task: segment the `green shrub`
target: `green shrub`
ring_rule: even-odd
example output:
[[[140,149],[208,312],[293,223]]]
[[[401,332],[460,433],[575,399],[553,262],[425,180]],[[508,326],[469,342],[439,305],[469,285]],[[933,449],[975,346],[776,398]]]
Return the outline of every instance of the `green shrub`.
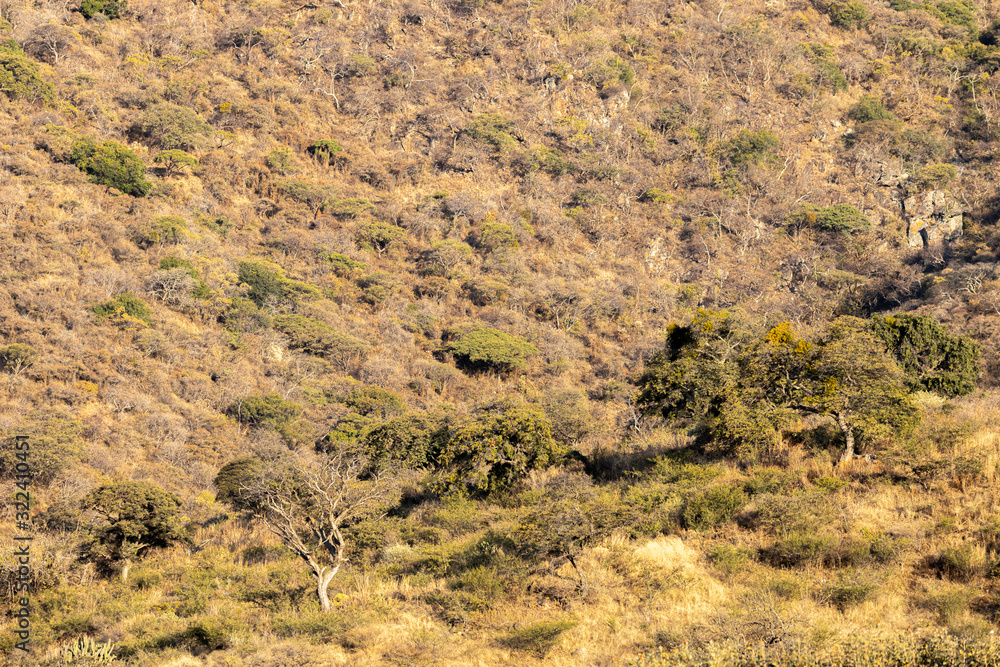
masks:
[[[151,325],[152,310],[138,297],[130,292],[124,292],[105,302],[93,307],[93,311],[100,321],[108,319],[120,326],[126,325],[131,321],[139,320],[147,325]]]
[[[38,357],[38,352],[29,345],[16,343],[8,346],[0,346],[0,371],[6,372],[16,375],[24,370],[34,364]]]
[[[682,511],[682,517],[685,528],[700,530],[713,527],[730,519],[747,503],[747,496],[739,486],[718,486],[690,496],[686,501]]]
[[[359,226],[354,237],[356,246],[360,249],[376,253],[380,255],[396,247],[405,238],[405,231],[397,226],[382,221],[368,221]]]
[[[343,148],[337,141],[331,140],[318,140],[308,147],[305,151],[321,163],[332,165],[336,164],[336,157],[343,152]]]
[[[969,544],[958,547],[944,548],[937,559],[937,565],[939,569],[945,576],[954,581],[969,581],[986,573],[987,564],[975,546]]]
[[[920,189],[940,189],[945,187],[954,180],[957,174],[957,170],[953,165],[944,163],[934,163],[926,166],[920,169],[915,175],[912,180],[913,186]]]
[[[837,545],[837,541],[834,537],[825,534],[795,530],[774,542],[771,546],[761,552],[761,558],[776,567],[789,567],[812,563],[821,563]]]
[[[276,182],[274,187],[278,193],[306,206],[317,215],[323,210],[327,201],[334,197],[334,190],[329,186],[314,184],[295,179],[285,179]]]
[[[882,101],[871,95],[866,94],[861,97],[856,105],[852,107],[848,113],[848,118],[859,123],[865,123],[882,120],[887,121],[895,120],[894,115],[888,111]]]
[[[523,339],[491,328],[474,329],[462,335],[456,340],[444,346],[443,351],[454,354],[462,365],[473,371],[493,370],[502,373],[507,373],[526,367],[526,357],[539,353],[536,347]]]
[[[192,623],[185,632],[185,637],[191,640],[197,645],[212,651],[230,648],[233,642],[233,636],[241,628],[241,624],[233,617],[217,615],[202,618]]]
[[[134,128],[138,134],[152,140],[166,150],[174,149],[189,150],[197,147],[212,131],[212,127],[190,108],[170,103],[163,102],[148,108],[141,115]]]
[[[235,296],[231,301],[224,314],[224,322],[226,330],[233,333],[258,333],[272,327],[272,319],[270,315],[259,308],[255,302]]]
[[[511,134],[516,128],[514,122],[499,114],[488,113],[479,115],[465,128],[464,132],[475,140],[488,144],[499,153],[507,152],[516,148],[517,142]]]
[[[39,100],[50,105],[55,99],[55,91],[53,85],[40,77],[37,64],[31,61],[24,52],[12,38],[0,39],[0,88],[10,99],[20,99],[30,101]]]
[[[102,14],[109,19],[114,19],[119,17],[127,8],[127,0],[83,0],[80,9],[81,13],[85,18],[89,19],[98,14]]]
[[[378,386],[370,386],[353,389],[344,402],[347,406],[352,408],[360,414],[367,416],[376,416],[384,420],[391,416],[395,416],[405,411],[405,405],[401,397],[396,393]]]
[[[489,221],[483,223],[478,235],[478,247],[482,248],[490,252],[495,252],[503,250],[514,250],[519,248],[519,243],[516,232],[510,225],[503,223]]]
[[[469,300],[477,306],[488,306],[501,304],[506,302],[510,295],[510,286],[501,281],[490,278],[476,278],[462,283],[463,291]]]
[[[772,163],[777,160],[777,151],[780,146],[780,142],[776,135],[767,130],[753,131],[741,129],[734,138],[721,143],[719,147],[719,156],[733,166],[748,164],[758,165]]]
[[[354,260],[343,254],[338,252],[321,252],[321,259],[329,263],[333,271],[338,275],[342,277],[349,277],[356,272],[365,270],[365,263]]]
[[[376,208],[369,200],[362,198],[342,198],[332,197],[324,203],[323,211],[337,218],[352,218],[359,217],[365,214],[375,214]]]
[[[314,286],[298,281],[291,280],[285,277],[281,268],[269,262],[256,260],[239,261],[237,275],[239,282],[249,286],[247,297],[259,306],[270,305],[286,300],[291,300],[298,296],[316,297],[320,295],[319,290]]]
[[[280,432],[301,416],[303,408],[297,403],[283,399],[276,391],[270,393],[250,396],[233,404],[227,409],[227,413],[243,424],[259,427],[269,427]]]
[[[439,473],[433,485],[436,492],[443,495],[461,494],[469,491],[479,494],[487,494],[508,489],[525,477],[530,470],[546,468],[561,462],[567,451],[552,438],[550,423],[539,411],[525,408],[512,408],[499,413],[490,411],[480,414],[472,421],[455,429],[441,451],[438,459]]]
[[[33,416],[18,428],[21,434],[29,436],[30,455],[29,462],[33,483],[43,486],[47,485],[61,473],[78,465],[83,451],[84,440],[81,436],[83,424],[60,413],[52,413]],[[13,479],[20,463],[24,463],[17,455],[22,452],[16,448],[16,439],[6,437],[0,444],[0,473],[8,479]]]
[[[273,318],[274,328],[290,337],[290,348],[301,350],[306,353],[325,358],[332,361],[339,361],[342,365],[352,359],[360,358],[368,348],[367,344],[362,341],[347,334],[338,331],[320,321],[300,315],[283,315]]]
[[[138,197],[145,196],[151,188],[151,183],[145,180],[146,165],[131,151],[115,141],[110,140],[98,144],[90,137],[83,137],[72,144],[70,160],[82,171],[87,173],[91,182],[120,190],[123,193]]]
[[[147,224],[139,233],[137,241],[140,246],[147,247],[161,243],[179,243],[187,236],[187,222],[179,216],[160,216]]]
[[[879,589],[879,585],[871,581],[867,581],[854,577],[846,577],[828,587],[825,592],[825,596],[829,599],[830,603],[842,611],[860,604],[875,597]]]
[[[512,649],[527,652],[542,660],[556,644],[563,633],[575,627],[578,622],[571,620],[557,620],[537,623],[525,626],[511,631],[506,638],[501,640],[502,644]]]
[[[154,163],[162,164],[168,174],[172,174],[179,173],[183,167],[187,167],[192,170],[196,169],[199,165],[198,159],[183,150],[177,149],[171,149],[159,152],[154,158]]]
[[[439,418],[424,414],[397,417],[371,427],[363,434],[361,439],[366,454],[377,462],[396,462],[408,468],[419,469],[430,468],[434,466],[448,436],[447,428]]]
[[[870,14],[866,6],[858,0],[851,0],[847,2],[835,2],[830,5],[829,10],[831,21],[840,28],[857,30],[865,26],[870,19]]]
[[[810,204],[804,204],[787,218],[784,224],[788,227],[796,229],[815,229],[823,231],[838,233],[849,236],[855,233],[868,231],[871,227],[871,223],[865,215],[852,206],[845,204],[840,204],[830,207],[820,207]]]

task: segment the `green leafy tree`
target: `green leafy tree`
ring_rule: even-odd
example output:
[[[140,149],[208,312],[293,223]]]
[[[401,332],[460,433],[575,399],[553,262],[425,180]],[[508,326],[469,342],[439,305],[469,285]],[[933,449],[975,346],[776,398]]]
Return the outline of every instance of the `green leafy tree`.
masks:
[[[892,437],[896,434],[910,432],[919,420],[919,413],[906,388],[906,378],[894,359],[885,352],[885,347],[870,331],[867,322],[854,317],[842,317],[834,321],[827,336],[819,342],[803,376],[806,381],[801,388],[792,391],[792,396],[800,400],[792,403],[792,407],[833,417],[845,438],[845,448],[840,460],[849,462],[855,455],[856,432],[861,431],[869,441]]]
[[[15,344],[0,347],[0,370],[11,374],[15,376],[19,375],[29,367],[34,364],[38,357],[38,351],[29,345],[16,343]]]
[[[859,123],[865,123],[873,121],[886,121],[895,120],[894,116],[885,106],[882,101],[871,95],[861,95],[861,97],[858,102],[848,113],[848,118]]]
[[[53,85],[41,78],[37,64],[31,61],[17,43],[12,38],[0,39],[0,91],[12,99],[20,99],[30,101],[39,100],[45,103],[52,103],[56,97]]]
[[[336,140],[317,140],[305,150],[309,154],[322,164],[333,165],[338,161],[338,156],[343,152],[343,148]]]
[[[90,19],[96,15],[101,14],[110,19],[118,18],[127,8],[127,0],[83,0],[80,9],[81,13],[85,18]]]
[[[227,410],[228,414],[242,424],[260,428],[270,428],[279,433],[289,444],[293,444],[301,438],[297,428],[297,423],[302,414],[303,410],[299,404],[284,399],[276,392],[249,396],[232,404]]]
[[[840,204],[830,207],[820,207],[810,204],[805,204],[786,219],[785,225],[799,230],[804,229],[813,229],[838,233],[849,237],[853,234],[870,230],[871,224],[868,218],[853,206],[846,204]]]
[[[364,341],[339,331],[321,321],[299,315],[281,315],[273,319],[274,328],[290,337],[289,347],[300,350],[306,353],[324,358],[344,370],[364,357],[369,347]]]
[[[384,222],[373,220],[360,225],[355,233],[355,244],[360,249],[376,253],[381,255],[397,246],[405,238],[405,231],[397,226]]]
[[[396,477],[372,466],[354,451],[343,444],[322,456],[289,456],[263,464],[237,462],[215,481],[224,499],[238,509],[245,510],[261,518],[270,531],[307,564],[316,581],[316,590],[322,612],[330,612],[333,608],[328,591],[330,584],[346,562],[351,526],[381,516],[399,498]]]
[[[117,142],[109,140],[98,145],[91,137],[84,137],[75,141],[71,148],[71,162],[87,174],[93,183],[115,188],[126,194],[138,197],[145,196],[152,186],[145,178],[146,166],[134,153]]]
[[[120,567],[121,577],[124,582],[134,560],[149,547],[165,547],[175,542],[187,540],[181,521],[180,510],[182,505],[179,499],[159,487],[147,482],[129,482],[125,481],[105,485],[89,493],[82,501],[82,508],[95,511],[104,522],[94,530],[93,539],[85,547],[86,555],[105,568]]]
[[[368,416],[376,416],[382,419],[397,415],[405,411],[405,405],[401,397],[396,393],[378,386],[353,388],[344,403],[360,414]]]
[[[451,435],[438,457],[437,465],[439,470],[434,489],[441,494],[462,494],[469,492],[483,495],[506,490],[524,478],[530,470],[544,468],[560,463],[569,451],[553,439],[549,422],[540,411],[528,408],[513,408],[502,411],[485,411],[468,424],[458,427]]]
[[[433,469],[445,444],[448,434],[446,422],[438,416],[423,414],[396,417],[367,429],[360,440],[367,455],[374,461],[400,465],[413,469]]]
[[[94,307],[93,311],[100,321],[109,320],[117,326],[124,328],[139,326],[151,326],[152,311],[147,304],[131,292],[124,292],[109,300]]]
[[[701,311],[690,326],[671,326],[664,351],[653,357],[639,381],[638,405],[673,422],[695,428],[704,441],[752,457],[776,444],[796,413],[813,413],[829,416],[836,422],[846,442],[841,460],[854,458],[858,433],[870,442],[912,429],[919,415],[909,396],[901,370],[867,328],[863,320],[842,317],[834,322],[825,336],[813,343],[799,339],[786,323],[762,333],[744,326],[726,312]]]
[[[908,387],[913,391],[922,390],[930,391],[949,398],[968,394],[975,390],[977,378],[980,371],[981,347],[969,337],[949,333],[947,329],[930,316],[902,314],[893,316],[873,316],[870,325],[873,332],[888,348],[905,374]]]
[[[165,170],[168,175],[178,174],[186,167],[193,171],[199,166],[199,162],[197,158],[182,150],[178,149],[171,149],[159,152],[154,158],[154,162],[158,164],[162,164]]]
[[[460,336],[454,341],[444,346],[443,351],[451,353],[459,360],[460,364],[473,371],[493,370],[505,374],[525,367],[527,357],[538,353],[538,349],[526,340],[491,328],[482,328],[470,331]]]
[[[153,105],[143,112],[134,127],[135,133],[152,140],[165,150],[175,149],[188,150],[195,148],[212,132],[212,127],[192,109],[166,102]]]

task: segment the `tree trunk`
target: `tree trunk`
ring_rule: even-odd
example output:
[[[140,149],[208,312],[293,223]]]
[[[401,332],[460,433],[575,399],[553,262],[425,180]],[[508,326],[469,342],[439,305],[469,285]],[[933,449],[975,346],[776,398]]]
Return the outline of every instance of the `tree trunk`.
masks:
[[[332,580],[340,567],[335,567],[328,570],[325,570],[317,574],[318,580],[317,590],[321,606],[322,612],[327,613],[331,611],[331,604],[328,592],[328,588]]]
[[[123,562],[120,575],[121,575],[121,580],[123,583],[127,581],[128,576],[132,563],[131,559],[126,558]]]
[[[838,413],[836,417],[838,425],[845,437],[846,444],[845,449],[840,459],[840,463],[850,462],[855,456],[855,441],[852,427],[847,422],[844,413]]]

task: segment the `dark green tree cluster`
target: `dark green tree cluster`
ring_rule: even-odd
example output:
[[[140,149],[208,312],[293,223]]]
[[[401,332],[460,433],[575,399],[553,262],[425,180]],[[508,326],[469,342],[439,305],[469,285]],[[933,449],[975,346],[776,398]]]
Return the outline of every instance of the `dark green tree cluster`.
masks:
[[[876,336],[883,341],[906,375],[908,388],[912,391],[930,391],[949,398],[968,394],[975,390],[977,377],[980,370],[981,346],[966,336],[952,334],[932,317],[903,314],[892,316],[874,316],[871,321],[871,327]]]
[[[147,548],[170,546],[173,542],[186,540],[180,516],[181,501],[158,486],[145,482],[115,482],[101,487],[89,493],[81,503],[83,508],[95,511],[102,519],[85,548],[87,556],[105,568],[120,566],[122,580],[126,579],[133,560]]]
[[[669,331],[665,349],[652,358],[639,381],[639,404],[674,422],[695,428],[704,440],[724,450],[755,458],[776,443],[797,414],[818,414],[833,418],[844,439],[843,461],[854,457],[857,439],[868,445],[910,431],[920,416],[909,395],[913,388],[923,388],[949,395],[972,390],[978,367],[978,346],[962,336],[951,336],[931,319],[910,317],[865,320],[844,316],[832,322],[824,333],[811,340],[800,339],[786,322],[766,330],[744,326],[732,313],[702,310],[689,326],[673,325]]]
[[[40,77],[37,64],[31,61],[17,43],[12,38],[0,39],[0,90],[10,98],[30,101],[39,100],[46,103],[51,103],[55,98],[54,86]]]
[[[111,140],[99,144],[91,137],[83,137],[74,142],[71,148],[70,161],[89,176],[91,182],[120,190],[123,193],[138,197],[146,196],[151,187],[151,183],[145,179],[146,165],[131,151],[119,143]]]

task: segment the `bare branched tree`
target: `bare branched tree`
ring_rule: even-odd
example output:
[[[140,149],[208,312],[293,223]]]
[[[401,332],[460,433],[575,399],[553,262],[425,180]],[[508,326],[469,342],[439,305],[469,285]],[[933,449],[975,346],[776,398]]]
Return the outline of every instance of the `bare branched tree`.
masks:
[[[333,579],[347,562],[348,538],[344,531],[357,522],[378,517],[396,500],[398,486],[384,471],[371,469],[366,459],[344,445],[318,457],[288,455],[276,461],[249,463],[244,459],[225,466],[215,481],[222,499],[261,518],[269,530],[307,564],[316,579],[317,592],[322,610],[329,613],[331,605],[328,589]]]

